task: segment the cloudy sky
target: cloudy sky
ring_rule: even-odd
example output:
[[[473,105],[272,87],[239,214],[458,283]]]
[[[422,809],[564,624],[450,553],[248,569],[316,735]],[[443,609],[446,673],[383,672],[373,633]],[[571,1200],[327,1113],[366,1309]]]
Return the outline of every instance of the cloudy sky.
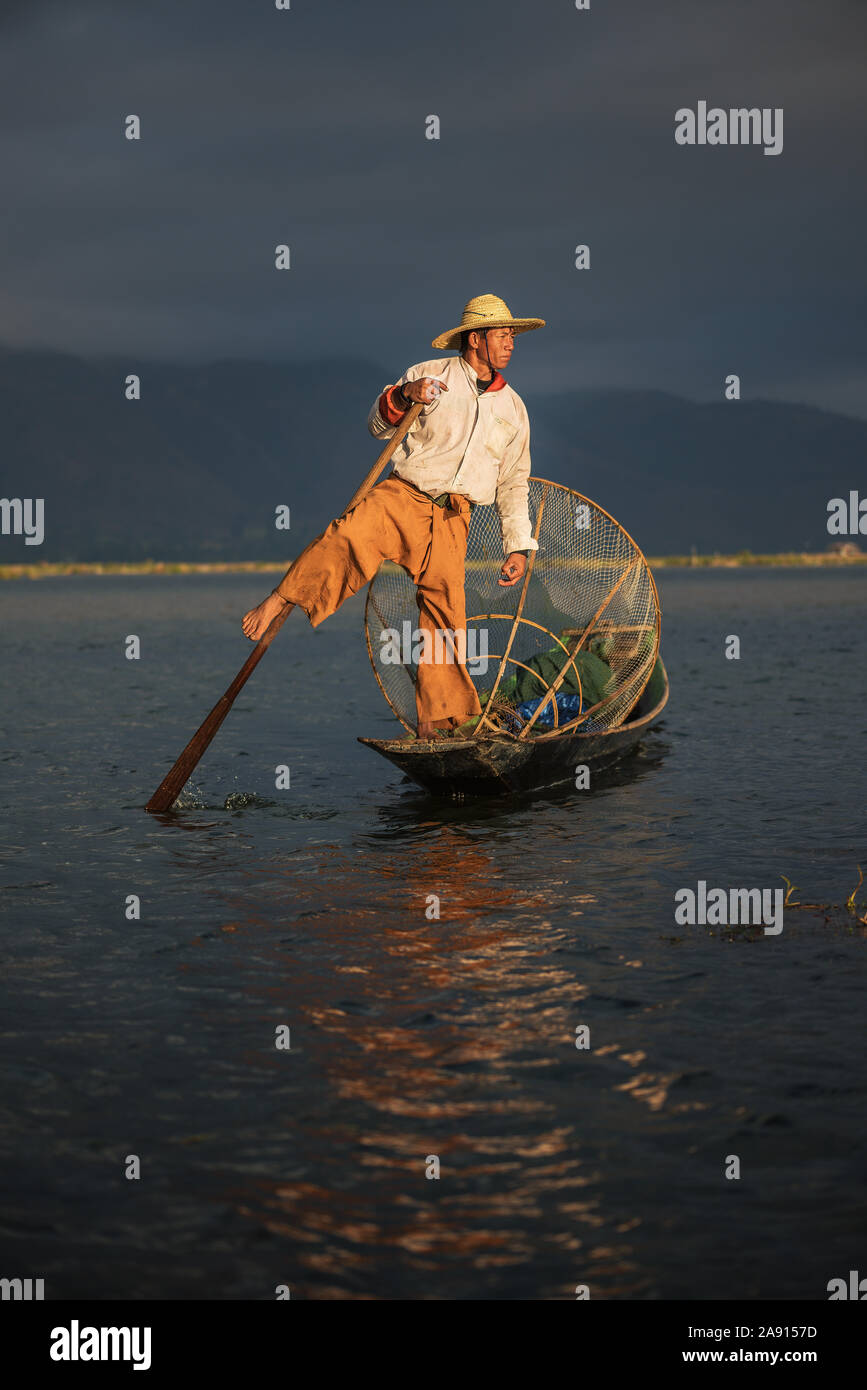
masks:
[[[457,323],[467,297],[495,291],[519,314],[543,316],[549,327],[521,340],[509,374],[516,388],[653,387],[700,399],[720,399],[726,374],[739,373],[744,396],[789,399],[867,417],[864,246],[864,83],[867,7],[863,0],[591,0],[590,11],[576,11],[573,0],[444,0],[423,6],[399,0],[296,0],[283,12],[270,0],[3,0],[0,16],[0,153],[4,212],[0,222],[0,344],[165,360],[366,358],[394,373],[432,354],[430,338]],[[675,110],[698,104],[783,109],[783,151],[775,158],[758,147],[681,147],[674,140]],[[142,140],[124,139],[124,119],[132,112],[142,119]],[[291,246],[291,271],[273,269],[276,244]],[[573,268],[577,243],[591,246],[591,270]],[[425,139],[426,117],[439,116],[441,139]]]

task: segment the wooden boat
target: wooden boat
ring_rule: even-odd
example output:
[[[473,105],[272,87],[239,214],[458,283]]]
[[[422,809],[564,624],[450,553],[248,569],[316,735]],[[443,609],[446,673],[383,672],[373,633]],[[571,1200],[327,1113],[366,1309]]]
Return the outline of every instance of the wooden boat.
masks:
[[[661,656],[657,658],[653,672],[638,701],[623,723],[612,729],[583,733],[578,730],[553,731],[522,740],[491,732],[469,739],[416,740],[359,738],[359,742],[381,754],[411,778],[433,793],[452,797],[504,795],[547,788],[575,780],[575,768],[583,763],[589,767],[592,781],[593,770],[608,766],[631,752],[660,716],[669,698],[669,681]]]

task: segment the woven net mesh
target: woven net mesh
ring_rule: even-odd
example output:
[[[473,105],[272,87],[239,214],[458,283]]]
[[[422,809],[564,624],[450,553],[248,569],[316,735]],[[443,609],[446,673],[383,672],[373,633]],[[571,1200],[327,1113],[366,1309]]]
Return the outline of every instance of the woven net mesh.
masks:
[[[467,665],[486,716],[479,730],[532,737],[572,727],[588,731],[612,729],[625,720],[651,676],[659,650],[660,612],[656,588],[643,555],[622,527],[589,499],[558,484],[531,477],[529,484],[529,518],[539,546],[518,619],[524,580],[507,589],[497,585],[504,554],[496,508],[478,505],[471,514],[466,557]],[[409,644],[403,643],[401,664],[382,659],[388,636],[418,630],[416,587],[402,567],[386,562],[370,584],[365,613],[368,650],[377,680],[398,719],[410,730],[416,726],[416,667]],[[563,675],[558,691],[551,686]]]

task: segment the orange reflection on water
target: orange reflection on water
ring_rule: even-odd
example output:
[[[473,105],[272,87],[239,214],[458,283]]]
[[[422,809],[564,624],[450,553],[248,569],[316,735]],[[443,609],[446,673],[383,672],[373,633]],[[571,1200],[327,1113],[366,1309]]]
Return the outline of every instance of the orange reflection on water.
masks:
[[[320,1297],[371,1298],[363,1276],[377,1266],[431,1276],[430,1294],[416,1288],[413,1297],[440,1297],[433,1275],[451,1261],[478,1270],[532,1265],[546,1247],[574,1256],[577,1283],[588,1260],[604,1266],[610,1297],[636,1290],[628,1246],[585,1246],[602,1229],[626,1231],[636,1223],[630,1210],[606,1216],[598,1205],[599,1173],[583,1158],[579,1104],[572,1124],[552,1123],[558,1109],[546,1092],[545,1078],[574,1067],[575,1084],[610,1051],[621,1066],[645,1060],[642,1054],[602,1045],[589,1054],[576,1054],[574,1032],[588,988],[576,978],[574,957],[557,953],[570,943],[569,911],[593,899],[559,882],[520,887],[500,876],[482,845],[446,824],[425,839],[400,846],[381,873],[381,901],[359,901],[356,859],[324,845],[300,859],[250,867],[251,891],[222,896],[225,948],[231,951],[238,986],[262,1017],[263,1040],[276,1022],[291,1024],[293,1058],[264,1048],[246,1060],[260,1072],[302,1066],[326,1080],[323,1102],[285,1116],[287,1166],[300,1154],[298,1179],[251,1177],[228,1195],[238,1211],[291,1248],[296,1280]],[[438,1156],[442,1176],[436,1181],[424,1176],[429,1155]],[[439,900],[439,919],[425,916],[433,893]],[[327,872],[327,902],[318,889]]]

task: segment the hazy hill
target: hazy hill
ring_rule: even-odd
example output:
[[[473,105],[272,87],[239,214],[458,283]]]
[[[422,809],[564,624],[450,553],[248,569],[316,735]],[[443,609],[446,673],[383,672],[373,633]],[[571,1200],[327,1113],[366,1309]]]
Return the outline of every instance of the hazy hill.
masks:
[[[0,439],[3,461],[0,495],[45,498],[47,538],[41,547],[25,546],[22,538],[0,536],[0,561],[127,559],[281,559],[293,554],[344,506],[376,456],[377,445],[366,433],[366,415],[372,400],[393,373],[378,364],[352,360],[280,365],[231,360],[196,367],[82,360],[60,354],[0,350]],[[563,396],[524,395],[532,418],[534,473],[574,486],[616,515],[648,553],[699,551],[825,549],[830,539],[825,528],[827,500],[864,483],[867,423],[809,408],[763,402],[694,404],[663,392],[577,392]],[[123,381],[131,370],[142,376],[142,401],[126,402]],[[290,533],[274,530],[274,508],[281,503],[292,508]]]

